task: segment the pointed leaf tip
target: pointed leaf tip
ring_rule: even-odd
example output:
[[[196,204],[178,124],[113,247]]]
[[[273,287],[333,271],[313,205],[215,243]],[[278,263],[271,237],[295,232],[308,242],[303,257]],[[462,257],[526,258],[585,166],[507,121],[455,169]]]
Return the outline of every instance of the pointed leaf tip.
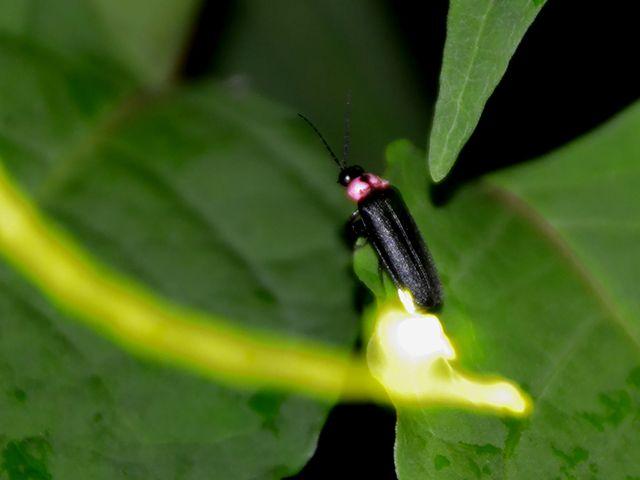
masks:
[[[429,142],[428,161],[431,177],[437,182],[443,180],[453,166],[460,152],[473,132],[479,120],[486,102],[504,74],[509,62],[522,38],[544,4],[546,0],[515,0],[507,2],[500,2],[493,0],[451,0],[447,23],[447,36],[444,51],[439,90]]]

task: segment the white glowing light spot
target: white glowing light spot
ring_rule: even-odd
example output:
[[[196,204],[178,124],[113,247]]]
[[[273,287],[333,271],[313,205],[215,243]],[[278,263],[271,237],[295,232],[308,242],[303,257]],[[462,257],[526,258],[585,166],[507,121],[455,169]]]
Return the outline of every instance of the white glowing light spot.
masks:
[[[389,330],[387,334],[390,341],[395,343],[395,347],[402,356],[415,359],[425,359],[431,357],[440,357],[451,358],[455,357],[455,353],[451,344],[445,336],[442,328],[437,318],[432,315],[425,315],[421,316],[412,316],[404,318],[390,325]]]
[[[451,362],[456,358],[456,353],[437,316],[417,308],[410,293],[399,289],[398,296],[403,306],[392,303],[380,309],[374,333],[369,344],[368,355],[370,369],[374,375],[385,387],[395,401],[438,403],[497,410],[517,415],[526,414],[531,406],[528,398],[511,382],[501,379],[482,379],[457,370]]]

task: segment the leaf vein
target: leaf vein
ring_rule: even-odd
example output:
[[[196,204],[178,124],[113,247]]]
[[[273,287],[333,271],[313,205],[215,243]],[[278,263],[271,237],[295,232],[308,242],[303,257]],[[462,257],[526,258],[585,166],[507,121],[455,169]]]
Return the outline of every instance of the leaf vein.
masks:
[[[636,333],[632,331],[626,318],[616,305],[609,292],[584,264],[555,227],[539,214],[532,206],[512,192],[485,179],[484,188],[488,195],[493,198],[505,208],[517,214],[538,231],[547,241],[551,243],[566,261],[577,276],[582,282],[594,295],[606,316],[613,324],[620,328],[631,341],[636,349],[640,352],[640,339]]]
[[[476,63],[478,55],[481,37],[484,33],[485,28],[489,14],[495,4],[495,0],[490,0],[486,10],[481,18],[478,33],[475,40],[469,65],[463,79],[463,83],[455,102],[455,114],[444,140],[442,150],[443,154],[447,153],[451,135],[456,126],[461,110],[462,99],[466,91],[470,78],[471,73]]]

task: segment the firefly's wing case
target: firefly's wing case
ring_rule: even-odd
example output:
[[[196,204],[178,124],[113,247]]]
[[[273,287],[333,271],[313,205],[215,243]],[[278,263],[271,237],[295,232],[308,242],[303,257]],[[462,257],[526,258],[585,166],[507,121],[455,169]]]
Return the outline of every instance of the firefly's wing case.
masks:
[[[374,248],[382,264],[391,277],[397,287],[409,290],[412,294],[415,302],[422,307],[431,308],[438,306],[442,300],[441,286],[434,263],[425,245],[421,235],[399,192],[392,187],[372,192],[358,204],[358,209],[366,230],[367,238]]]

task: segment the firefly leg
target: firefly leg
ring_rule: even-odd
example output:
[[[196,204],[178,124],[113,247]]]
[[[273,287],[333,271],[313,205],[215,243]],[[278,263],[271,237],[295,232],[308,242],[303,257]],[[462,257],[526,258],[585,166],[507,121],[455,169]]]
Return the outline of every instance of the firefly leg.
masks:
[[[359,212],[357,210],[353,212],[346,225],[345,232],[345,238],[348,244],[352,247],[354,246],[359,238],[366,237],[366,228],[364,222],[360,216]]]
[[[356,210],[351,215],[347,223],[345,231],[347,240],[352,248],[359,238],[367,238],[367,230],[358,210]],[[382,260],[379,260],[378,265],[378,274],[380,282],[384,285],[384,281],[385,267]]]

